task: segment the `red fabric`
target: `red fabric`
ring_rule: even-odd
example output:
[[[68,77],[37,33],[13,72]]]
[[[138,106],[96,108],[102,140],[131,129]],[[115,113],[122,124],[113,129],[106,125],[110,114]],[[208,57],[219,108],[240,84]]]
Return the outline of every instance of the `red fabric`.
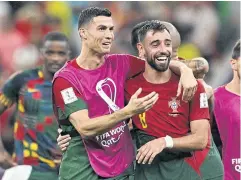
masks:
[[[72,87],[76,96],[78,97],[76,98],[80,98],[82,99],[81,93],[80,95],[79,93],[68,81],[63,78],[59,78],[61,77],[57,78],[54,82],[53,87],[53,93],[55,101],[55,106],[58,107],[60,107],[64,112],[65,104],[63,98],[61,94],[61,91],[70,87]],[[78,66],[76,62],[75,62],[77,66]]]
[[[201,175],[200,169],[203,163],[207,157],[208,154],[210,150],[211,144],[211,132],[209,129],[208,140],[207,148],[203,149],[205,150],[196,151],[192,151],[194,152],[192,157],[185,158],[185,160],[196,172],[197,173],[200,175]]]
[[[136,74],[140,74],[139,73],[144,71],[145,66],[145,62],[144,60],[140,60],[140,59],[134,56],[129,55],[128,57],[129,65],[129,71],[127,76],[128,78],[131,77],[135,76]]]
[[[138,88],[141,87],[143,92],[138,97],[142,97],[154,91],[159,94],[159,99],[153,107],[149,110],[144,113],[146,114],[137,115],[133,117],[133,121],[136,126],[149,134],[156,137],[163,137],[167,135],[174,137],[181,137],[187,135],[188,132],[190,132],[190,121],[204,119],[209,119],[209,112],[208,108],[200,108],[200,103],[199,101],[200,97],[200,93],[204,93],[205,91],[202,85],[198,81],[198,88],[196,93],[193,99],[192,103],[187,103],[181,100],[181,97],[175,98],[179,80],[179,77],[173,74],[171,78],[168,82],[161,84],[152,84],[146,81],[142,74],[141,74],[133,79],[127,81],[126,88],[125,87],[127,99],[130,99],[131,95],[135,93]],[[174,110],[171,107],[175,101],[178,109]],[[145,121],[143,119],[145,115]]]

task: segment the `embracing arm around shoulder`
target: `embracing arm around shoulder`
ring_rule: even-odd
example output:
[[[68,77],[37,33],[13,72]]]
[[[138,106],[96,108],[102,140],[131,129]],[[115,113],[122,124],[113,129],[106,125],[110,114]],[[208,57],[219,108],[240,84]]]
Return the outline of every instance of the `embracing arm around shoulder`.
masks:
[[[83,99],[82,95],[66,80],[62,78],[57,78],[54,83],[53,86],[54,105],[57,110],[57,115],[60,122],[61,120],[61,116],[67,118],[77,131],[78,131],[81,136],[86,137],[90,137],[95,136],[107,131],[113,127],[118,123],[127,119],[134,115],[145,111],[151,108],[155,103],[158,98],[158,93],[153,92],[142,98],[138,98],[138,96],[141,92],[141,89],[137,90],[130,101],[128,105],[121,109],[111,114],[93,118],[89,117],[88,109],[86,103]]]
[[[181,62],[182,62],[188,66],[190,68],[191,68],[195,77],[195,78],[199,79],[203,79],[206,74],[208,73],[209,69],[209,64],[207,60],[201,57],[196,57],[198,58],[194,58],[191,60],[181,60]]]

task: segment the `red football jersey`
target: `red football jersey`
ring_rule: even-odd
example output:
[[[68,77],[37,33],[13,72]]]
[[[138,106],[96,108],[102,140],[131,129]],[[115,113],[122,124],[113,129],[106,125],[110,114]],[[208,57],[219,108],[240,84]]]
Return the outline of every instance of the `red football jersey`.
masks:
[[[153,136],[158,137],[163,137],[167,135],[174,137],[181,137],[187,135],[190,131],[190,122],[195,120],[208,119],[210,118],[209,113],[207,97],[204,88],[200,82],[198,82],[198,88],[191,102],[185,102],[180,99],[183,97],[176,97],[179,79],[179,77],[172,73],[172,75],[169,81],[165,83],[161,84],[154,84],[147,82],[143,76],[143,72],[141,74],[131,79],[126,82],[125,93],[126,99],[129,100],[131,96],[135,93],[138,88],[142,87],[142,94],[137,97],[142,97],[154,91],[159,94],[159,98],[155,105],[149,110],[141,114],[137,115],[132,118],[134,123],[136,127],[144,131]]]

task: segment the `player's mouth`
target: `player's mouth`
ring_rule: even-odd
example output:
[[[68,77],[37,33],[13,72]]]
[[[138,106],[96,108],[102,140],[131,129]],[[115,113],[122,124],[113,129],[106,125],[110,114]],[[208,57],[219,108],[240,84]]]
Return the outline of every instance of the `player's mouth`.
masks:
[[[165,62],[169,59],[168,58],[167,56],[158,56],[160,57],[156,57],[155,60],[161,63],[162,61],[164,63]]]
[[[103,45],[102,46],[105,48],[110,48],[111,44],[111,42],[105,42],[101,44]]]

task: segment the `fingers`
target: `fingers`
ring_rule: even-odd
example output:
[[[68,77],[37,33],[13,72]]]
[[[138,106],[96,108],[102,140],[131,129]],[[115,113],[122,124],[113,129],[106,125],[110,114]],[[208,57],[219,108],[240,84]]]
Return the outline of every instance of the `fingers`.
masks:
[[[157,94],[155,94],[155,95],[148,100],[147,100],[143,102],[143,106],[154,105],[154,101],[155,103],[158,99],[159,95]]]
[[[70,142],[71,138],[69,135],[65,135],[63,136],[59,135],[57,139],[58,145],[62,151],[65,151],[69,145],[69,140]]]
[[[154,106],[157,101],[159,97],[153,102],[153,103],[145,107],[145,111],[147,111],[153,107],[153,104]]]
[[[148,164],[151,164],[156,156],[158,154],[155,152],[153,153],[152,154],[149,159]]]
[[[61,128],[58,128],[58,133],[61,134],[62,130]]]
[[[65,136],[59,136],[57,139],[58,145],[60,145],[70,141],[71,139],[72,138],[68,135],[63,135]]]
[[[153,151],[149,150],[149,151],[146,155],[143,161],[142,160],[142,164],[146,164],[147,162],[147,160],[148,162],[153,153]]]
[[[65,151],[69,145],[69,142],[67,142],[67,143],[59,145],[59,146],[61,150],[61,151]]]
[[[194,86],[196,87],[184,89],[183,95],[182,98],[183,101],[188,101],[192,100],[192,99],[196,92],[197,88],[197,86]]]
[[[158,94],[155,92],[151,92],[151,93],[143,97],[138,99],[140,102],[143,102],[148,100],[152,98],[156,95]]]
[[[138,155],[137,163],[138,162],[140,164],[148,153],[149,151],[149,150],[148,146],[144,146],[144,147],[140,149],[137,155]]]
[[[139,88],[131,97],[131,99],[135,99],[139,96],[142,91],[142,88]]]
[[[179,81],[177,93],[176,97],[179,97],[181,93],[182,87],[181,82]]]
[[[185,89],[184,89],[182,97],[182,100],[186,102],[189,101],[190,95],[191,93],[191,89],[189,88]]]

